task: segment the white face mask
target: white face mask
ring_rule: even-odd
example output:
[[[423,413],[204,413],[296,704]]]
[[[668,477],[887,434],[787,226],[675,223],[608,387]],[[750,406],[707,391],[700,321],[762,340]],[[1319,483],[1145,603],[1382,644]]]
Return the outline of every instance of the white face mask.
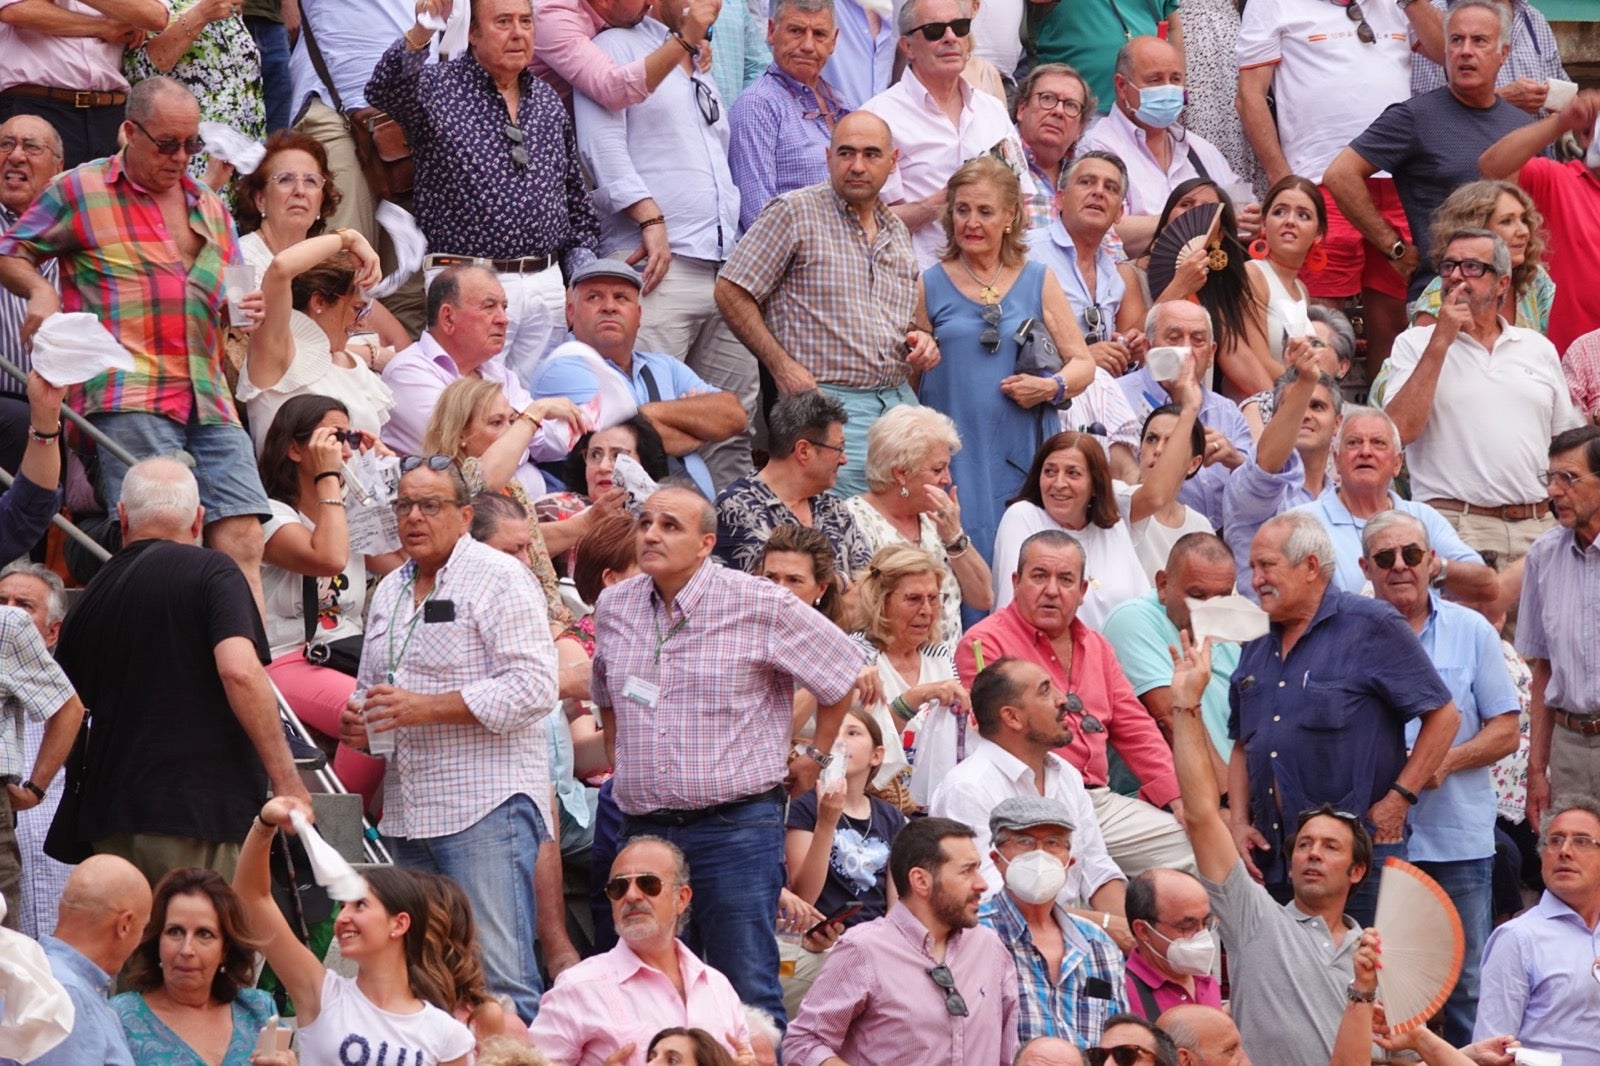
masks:
[[[1166,938],[1151,926],[1151,932],[1167,941],[1166,960],[1169,967],[1176,973],[1193,976],[1210,974],[1215,952],[1215,943],[1211,931],[1205,928],[1186,938]]]
[[[1058,858],[1042,850],[1027,852],[1008,862],[1005,874],[1005,885],[1017,899],[1025,903],[1037,905],[1053,901],[1065,885],[1067,869],[1065,864]]]

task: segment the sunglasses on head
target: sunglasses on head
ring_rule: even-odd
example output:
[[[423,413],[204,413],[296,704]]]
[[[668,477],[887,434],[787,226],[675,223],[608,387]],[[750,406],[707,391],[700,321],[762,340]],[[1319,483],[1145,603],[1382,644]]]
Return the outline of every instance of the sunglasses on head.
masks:
[[[1426,549],[1416,544],[1408,544],[1398,549],[1394,548],[1388,548],[1373,553],[1370,557],[1376,566],[1385,571],[1393,569],[1396,564],[1397,553],[1406,567],[1414,567],[1421,563],[1426,553]]]
[[[1345,823],[1351,827],[1353,832],[1357,827],[1363,826],[1360,816],[1352,812],[1336,809],[1326,805],[1322,807],[1303,810],[1298,817],[1294,835],[1298,837],[1299,833],[1312,818],[1323,816],[1332,817]]]
[[[402,474],[408,473],[425,465],[430,470],[443,472],[456,464],[455,458],[440,454],[425,456],[415,455],[407,456],[402,460],[400,468]]]
[[[945,22],[929,22],[913,28],[907,35],[914,33],[921,33],[925,40],[931,42],[937,42],[943,38],[947,30],[953,32],[957,38],[965,38],[970,34],[972,18],[959,18]]]
[[[1118,1066],[1133,1066],[1140,1061],[1141,1057],[1148,1056],[1153,1060],[1155,1056],[1146,1049],[1136,1045],[1119,1045],[1111,1047],[1090,1047],[1085,1049],[1084,1058],[1090,1066],[1104,1066],[1110,1060]]]
[[[613,902],[621,900],[628,892],[630,885],[635,884],[644,895],[651,898],[659,897],[665,885],[663,879],[658,875],[646,873],[634,875],[621,875],[611,878],[604,886],[605,895]]]

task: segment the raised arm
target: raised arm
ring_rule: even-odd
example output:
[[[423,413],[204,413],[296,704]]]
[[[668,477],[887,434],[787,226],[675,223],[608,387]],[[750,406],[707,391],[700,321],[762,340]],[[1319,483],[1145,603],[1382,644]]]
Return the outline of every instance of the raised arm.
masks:
[[[295,936],[272,895],[270,867],[270,853],[277,831],[294,832],[289,823],[290,811],[298,809],[310,820],[315,819],[310,804],[285,797],[274,797],[265,804],[254,821],[241,848],[232,884],[245,908],[251,930],[263,954],[295,1006],[297,1022],[302,1026],[311,1024],[320,1015],[320,993],[326,970],[317,956]]]
[[[685,48],[672,36],[643,58],[621,66],[593,40],[595,34],[586,14],[579,9],[579,4],[536,4],[537,32],[534,55],[581,94],[610,110],[619,110],[644,101],[685,57]],[[698,47],[706,40],[708,30],[720,12],[721,0],[688,0],[680,30],[687,44]]]
[[[1480,174],[1485,178],[1515,181],[1523,166],[1566,131],[1592,131],[1600,108],[1600,90],[1583,90],[1559,112],[1553,112],[1538,121],[1522,126],[1501,138],[1482,153],[1477,161]]]
[[[1304,417],[1320,380],[1320,373],[1315,352],[1305,338],[1291,338],[1285,349],[1285,362],[1299,370],[1298,378],[1284,388],[1278,409],[1263,431],[1256,450],[1256,464],[1268,474],[1279,474],[1289,461]]]
[[[1201,402],[1201,390],[1195,378],[1194,360],[1191,356],[1184,359],[1178,380],[1171,383],[1168,390],[1181,404],[1178,420],[1160,457],[1148,476],[1134,489],[1129,508],[1129,523],[1137,523],[1157,512],[1176,499],[1185,479],[1185,475],[1191,456],[1188,446]]]
[[[264,318],[251,335],[245,373],[252,385],[266,391],[279,383],[287,372],[296,355],[296,344],[292,332],[293,299],[292,284],[294,278],[342,250],[351,250],[362,262],[363,270],[356,283],[363,286],[375,285],[381,275],[378,257],[364,237],[356,230],[342,229],[306,239],[288,247],[274,256],[260,284],[266,306]]]
[[[1175,666],[1172,685],[1172,721],[1174,764],[1183,805],[1183,818],[1202,877],[1217,883],[1225,881],[1239,856],[1232,833],[1220,810],[1220,793],[1210,757],[1211,742],[1200,719],[1200,705],[1211,671],[1209,643],[1196,647],[1187,632],[1181,632],[1182,652],[1172,651]]]

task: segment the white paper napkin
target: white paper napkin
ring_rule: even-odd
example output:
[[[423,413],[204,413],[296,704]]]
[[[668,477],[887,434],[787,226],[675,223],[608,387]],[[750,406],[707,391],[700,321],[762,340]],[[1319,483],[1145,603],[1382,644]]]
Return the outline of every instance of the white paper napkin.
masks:
[[[266,154],[264,145],[231,126],[223,123],[203,121],[199,125],[199,133],[206,143],[206,151],[213,157],[233,165],[240,174],[253,173],[260,165]]]
[[[33,368],[51,385],[58,387],[81,384],[109,369],[132,371],[135,358],[105,328],[94,314],[78,313],[55,313],[44,320],[33,338],[31,355]]]
[[[393,293],[415,272],[420,269],[427,251],[427,242],[413,216],[404,209],[388,201],[381,201],[376,208],[375,218],[390,238],[397,262],[395,271],[383,279],[366,294],[371,298],[380,299]]]
[[[63,1042],[73,1029],[75,1010],[66,991],[53,976],[47,958],[38,943],[16,931],[0,928],[0,1040],[0,1057],[29,1063]],[[0,896],[0,919],[4,918],[7,906]]]
[[[437,32],[444,31],[439,43],[439,51],[442,58],[450,58],[460,53],[467,45],[469,3],[465,0],[458,0],[452,6],[451,14],[446,18],[442,18],[426,10],[418,13],[417,22],[425,28]]]
[[[1556,112],[1561,110],[1574,99],[1578,91],[1578,85],[1571,81],[1552,78],[1546,81],[1547,94],[1545,102],[1545,109],[1550,112]]]
[[[1222,642],[1245,643],[1268,633],[1269,618],[1261,608],[1241,595],[1235,594],[1203,600],[1186,598],[1191,617],[1191,624],[1195,641],[1203,641],[1208,638]]]
[[[299,810],[292,810],[290,816],[291,823],[304,845],[311,864],[314,880],[326,889],[330,898],[340,901],[359,900],[367,894],[367,883],[332,845],[328,844]]]

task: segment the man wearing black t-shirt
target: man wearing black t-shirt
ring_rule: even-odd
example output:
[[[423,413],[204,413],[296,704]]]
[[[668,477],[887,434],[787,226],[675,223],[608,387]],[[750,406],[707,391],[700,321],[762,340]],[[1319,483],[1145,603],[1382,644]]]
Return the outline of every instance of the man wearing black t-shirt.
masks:
[[[136,463],[126,475],[118,508],[125,546],[93,579],[66,618],[59,639],[58,658],[92,715],[80,811],[65,802],[56,819],[77,817],[70,829],[97,852],[127,857],[153,883],[175,866],[206,866],[230,878],[240,845],[268,791],[311,801],[296,772],[262,663],[269,657],[264,630],[242,571],[228,555],[196,546],[204,520],[196,483],[189,469],[173,459],[155,458]]]
[[[1511,26],[1509,10],[1494,0],[1454,0],[1445,17],[1447,86],[1391,105],[1328,166],[1323,179],[1339,207],[1366,239],[1389,256],[1398,274],[1409,279],[1408,299],[1416,300],[1435,275],[1430,255],[1430,232],[1434,210],[1460,185],[1479,179],[1477,157],[1506,134],[1530,122],[1532,117],[1496,95],[1496,76],[1510,49]],[[1374,206],[1365,181],[1382,169],[1392,175],[1416,244],[1407,243]]]

